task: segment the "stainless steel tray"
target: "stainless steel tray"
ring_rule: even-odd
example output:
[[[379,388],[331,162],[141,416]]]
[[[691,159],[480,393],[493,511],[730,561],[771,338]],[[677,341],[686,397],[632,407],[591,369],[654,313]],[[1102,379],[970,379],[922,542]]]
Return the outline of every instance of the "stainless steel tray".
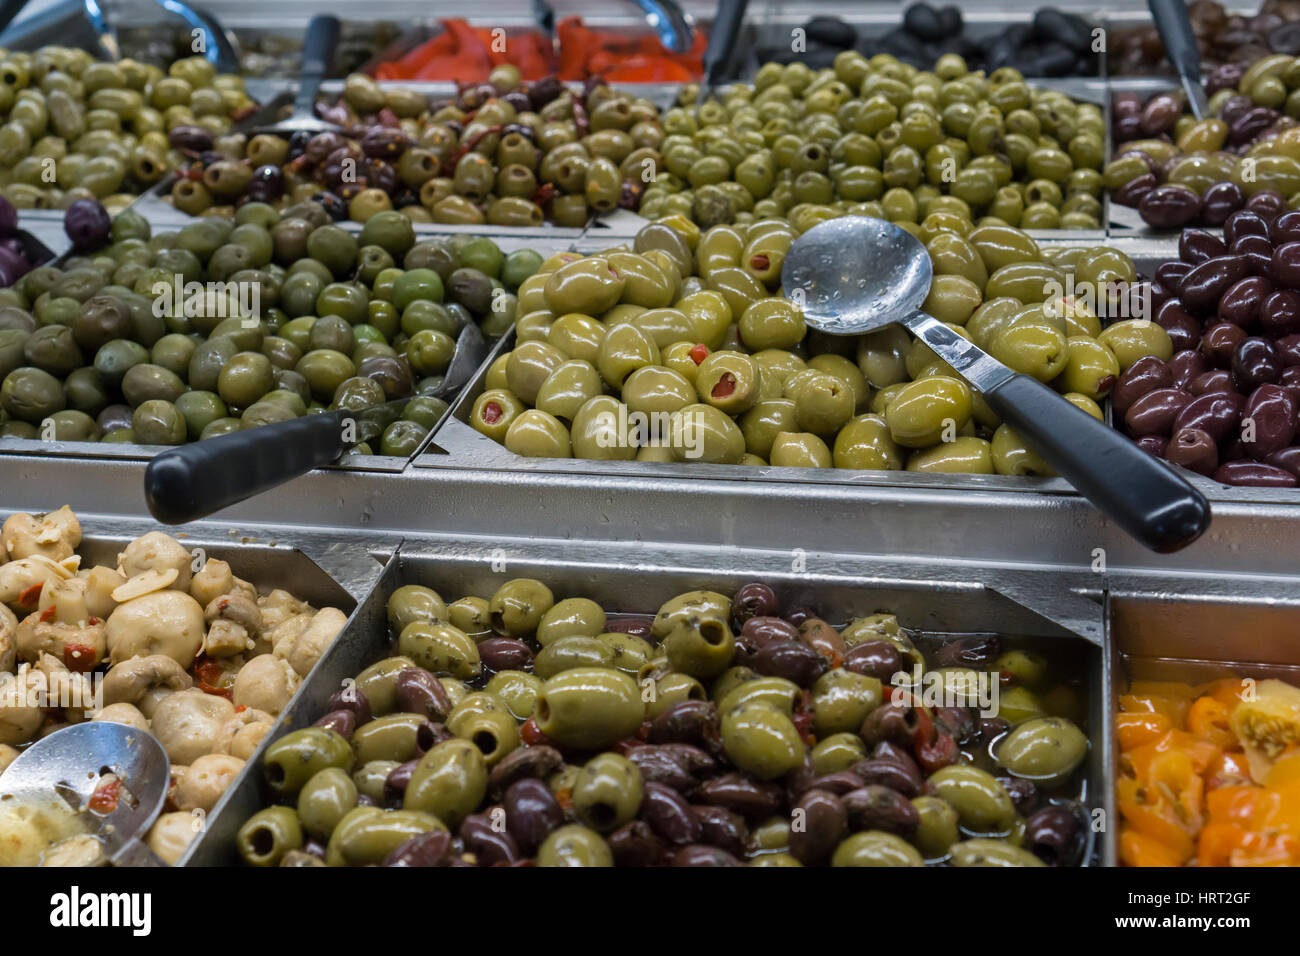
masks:
[[[916,567],[903,572],[887,566],[868,573],[844,568],[835,573],[804,573],[773,565],[757,553],[741,552],[701,564],[692,552],[666,547],[646,552],[629,562],[619,550],[585,554],[576,561],[570,549],[536,542],[496,562],[486,561],[480,551],[455,544],[437,547],[404,546],[387,565],[374,591],[362,602],[345,629],[306,681],[273,731],[210,816],[208,824],[183,862],[191,866],[237,864],[233,838],[245,819],[269,802],[256,766],[268,742],[322,717],[326,700],[361,669],[391,652],[385,610],[388,594],[405,583],[424,583],[450,599],[471,594],[490,595],[502,582],[521,575],[541,579],[559,594],[589,596],[611,609],[652,614],[665,599],[689,589],[710,588],[729,593],[747,580],[764,580],[787,601],[812,604],[833,621],[886,609],[897,614],[904,625],[923,631],[952,632],[995,631],[1003,635],[1071,643],[1067,653],[1085,675],[1090,701],[1088,728],[1093,744],[1086,777],[1085,805],[1096,807],[1108,786],[1101,757],[1111,749],[1100,647],[1095,642],[1103,621],[1099,596],[1075,592],[1068,575],[1006,573],[1001,583],[1018,592],[1031,582],[1045,603],[1072,610],[1070,625],[1026,607],[972,568]]]
[[[1300,648],[1294,638],[1300,623],[1300,601],[1292,591],[1287,594],[1250,592],[1231,595],[1191,594],[1160,590],[1142,592],[1118,590],[1109,595],[1106,619],[1107,644],[1107,724],[1113,728],[1118,708],[1118,698],[1134,679],[1200,683],[1224,677],[1265,679],[1272,676],[1300,686]],[[1107,821],[1101,848],[1107,865],[1118,865],[1118,834],[1121,820],[1115,809],[1114,783],[1118,778],[1118,743],[1113,733],[1104,772],[1111,783],[1106,799]]]

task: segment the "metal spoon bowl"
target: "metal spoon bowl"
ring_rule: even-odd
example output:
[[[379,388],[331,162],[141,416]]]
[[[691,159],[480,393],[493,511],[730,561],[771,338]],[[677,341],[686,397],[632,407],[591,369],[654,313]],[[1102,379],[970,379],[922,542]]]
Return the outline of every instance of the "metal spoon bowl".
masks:
[[[0,776],[0,801],[48,802],[52,792],[91,823],[89,831],[102,840],[109,861],[118,865],[163,865],[138,839],[151,827],[164,805],[170,780],[170,760],[160,743],[151,734],[130,726],[104,721],[89,721],[56,731],[22,752]],[[91,813],[85,810],[104,773],[113,773],[121,782],[123,791],[114,809],[106,813]]]
[[[920,308],[930,292],[933,269],[926,248],[907,230],[877,218],[850,216],[822,222],[799,237],[788,252],[782,268],[783,293],[802,308],[807,325],[830,334],[862,334],[896,322],[905,325],[983,395],[988,405],[1062,476],[1120,526],[1151,549],[1164,552],[1178,550],[1198,538],[1210,524],[1210,508],[1205,498],[1166,464],[1147,454],[1119,433],[1074,406],[1035,379],[1013,371]]]

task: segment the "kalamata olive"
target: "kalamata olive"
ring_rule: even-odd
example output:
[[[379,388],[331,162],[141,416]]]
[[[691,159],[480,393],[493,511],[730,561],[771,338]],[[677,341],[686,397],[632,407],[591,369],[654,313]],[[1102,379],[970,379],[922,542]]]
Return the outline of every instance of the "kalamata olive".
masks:
[[[1300,365],[1300,333],[1293,333],[1276,340],[1275,347],[1279,360],[1284,367],[1288,367]]]
[[[868,745],[874,747],[885,740],[903,747],[910,747],[918,731],[919,719],[914,708],[908,703],[889,701],[873,709],[865,719],[859,734]]]
[[[503,866],[513,864],[524,856],[509,830],[501,830],[498,823],[500,808],[493,807],[482,813],[472,814],[463,820],[459,829],[459,834],[466,850],[474,855],[478,866]]]
[[[752,825],[769,817],[777,811],[784,801],[781,788],[774,784],[757,782],[733,771],[703,782],[693,795],[693,800],[697,803],[724,807],[742,816]]]
[[[339,133],[328,131],[315,134],[306,143],[303,154],[308,162],[315,164],[320,164],[332,153],[339,148],[348,146],[349,142]]]
[[[1295,435],[1297,407],[1289,389],[1273,384],[1261,384],[1252,391],[1243,408],[1240,435],[1243,446],[1248,455],[1257,460],[1264,460],[1271,454],[1289,446]]]
[[[382,867],[434,867],[443,865],[451,845],[452,835],[445,829],[437,829],[412,836],[397,847],[383,860]]]
[[[1245,208],[1261,216],[1267,223],[1271,223],[1289,208],[1285,197],[1273,190],[1261,190],[1249,197],[1245,204]]]
[[[284,175],[281,167],[275,165],[268,164],[257,167],[254,171],[248,188],[250,192],[256,190],[258,197],[257,201],[266,201],[273,202],[281,197],[284,191]]]
[[[1216,443],[1221,443],[1237,430],[1245,403],[1245,397],[1235,392],[1225,391],[1205,394],[1192,399],[1182,410],[1174,421],[1172,433],[1176,434],[1186,428],[1198,428],[1209,434]]]
[[[1217,313],[1219,318],[1249,329],[1256,323],[1263,303],[1273,291],[1274,287],[1270,280],[1262,276],[1248,276],[1229,287],[1219,299]]]
[[[674,867],[740,867],[745,864],[739,859],[721,848],[700,844],[693,844],[682,847],[672,854],[670,865]]]
[[[1141,97],[1136,93],[1129,91],[1121,91],[1115,93],[1112,98],[1112,114],[1116,116],[1137,116],[1141,114],[1143,105]]]
[[[1201,221],[1211,227],[1222,226],[1229,216],[1241,208],[1245,200],[1244,194],[1237,184],[1225,181],[1213,185],[1206,190],[1202,198]]]
[[[1292,365],[1283,367],[1280,372],[1277,383],[1291,391],[1293,395],[1297,400],[1298,407],[1300,407],[1300,367]]]
[[[332,695],[326,703],[326,711],[349,710],[355,714],[357,725],[368,723],[372,718],[372,712],[370,704],[365,694],[360,689],[350,685]]]
[[[177,125],[170,130],[168,136],[170,145],[174,148],[183,152],[196,155],[212,150],[214,145],[214,135],[208,128],[192,125]]]
[[[908,839],[915,834],[920,822],[919,812],[913,803],[899,792],[878,784],[863,787],[844,796],[843,803],[854,830],[877,830],[893,833]]]
[[[1247,235],[1241,237],[1230,246],[1230,254],[1246,257],[1250,273],[1254,275],[1268,276],[1271,272],[1274,247],[1268,239],[1258,235]]]
[[[1275,247],[1269,269],[1269,275],[1278,285],[1290,288],[1300,287],[1300,242],[1291,242]]]
[[[1246,111],[1228,123],[1228,139],[1230,143],[1237,145],[1249,142],[1277,120],[1278,115],[1276,111],[1265,107],[1256,107]]]
[[[1243,209],[1231,214],[1224,223],[1224,241],[1231,251],[1239,239],[1249,235],[1258,236],[1267,240],[1269,233],[1268,224],[1255,212]]]
[[[1200,197],[1187,187],[1167,184],[1151,188],[1140,197],[1137,205],[1143,220],[1155,229],[1176,229],[1194,222],[1200,214]],[[1117,191],[1117,196],[1144,177],[1139,177]]]
[[[606,622],[606,631],[611,632],[626,633],[648,641],[651,637],[651,621],[643,616],[622,616],[610,615]]]
[[[506,637],[491,637],[479,642],[477,646],[483,666],[491,671],[514,670],[530,670],[533,660],[533,652],[527,644],[519,640]]]
[[[700,821],[701,827],[700,842],[706,845],[717,847],[736,856],[744,856],[747,848],[748,828],[743,817],[723,807],[704,805],[692,805],[691,810]]]
[[[1186,390],[1194,396],[1199,396],[1211,392],[1228,391],[1233,390],[1233,382],[1231,373],[1227,370],[1217,369],[1202,373],[1186,386]]]
[[[1292,446],[1287,448],[1279,450],[1268,456],[1266,463],[1284,470],[1300,478],[1300,446]]]
[[[1246,460],[1239,460],[1222,463],[1212,476],[1215,480],[1228,485],[1241,486],[1283,488],[1296,487],[1300,482],[1296,475],[1281,468],[1263,463]]]
[[[1155,356],[1142,356],[1121,374],[1111,393],[1111,398],[1115,412],[1122,414],[1140,397],[1156,389],[1172,387],[1175,383],[1173,372],[1167,363]]]
[[[1179,259],[1184,263],[1195,265],[1210,259],[1227,255],[1228,251],[1222,239],[1200,229],[1184,229],[1180,236],[1178,247]]]
[[[1221,90],[1236,90],[1243,76],[1245,67],[1240,63],[1219,63],[1212,68],[1206,78],[1207,95],[1212,96]]]
[[[1269,238],[1275,245],[1279,245],[1300,240],[1300,211],[1293,210],[1282,213],[1269,225]]]
[[[814,788],[826,790],[840,796],[859,788],[863,785],[863,780],[850,770],[844,770],[814,778],[804,790]]]
[[[868,784],[878,784],[889,787],[910,798],[919,795],[924,787],[922,775],[914,760],[909,760],[910,764],[879,758],[872,758],[854,764],[852,770]]]
[[[1177,260],[1168,260],[1158,265],[1153,274],[1153,278],[1175,289],[1181,280],[1193,267],[1194,263]]]
[[[1217,306],[1219,299],[1227,289],[1250,274],[1249,261],[1244,256],[1228,255],[1206,260],[1195,266],[1179,283],[1179,297],[1188,311],[1197,315],[1207,315],[1213,313]]]
[[[1184,390],[1173,388],[1163,388],[1150,391],[1132,403],[1125,414],[1125,424],[1130,434],[1141,436],[1149,434],[1169,435],[1175,419],[1184,407],[1192,400],[1192,396]]]
[[[1135,438],[1134,442],[1139,448],[1157,458],[1164,458],[1169,440],[1166,436],[1154,435],[1145,435]]]
[[[1241,327],[1231,323],[1217,323],[1208,328],[1203,335],[1199,347],[1200,352],[1211,366],[1221,368],[1230,368],[1233,356],[1238,348],[1248,335]]]
[[[1071,866],[1078,862],[1084,843],[1081,823],[1075,813],[1066,807],[1049,805],[1033,813],[1025,822],[1024,846],[1047,864],[1057,866]]]
[[[1025,816],[1033,812],[1038,806],[1041,800],[1041,792],[1036,784],[1029,780],[1016,777],[998,777],[998,781],[1006,791],[1019,815]]]
[[[542,779],[526,778],[515,781],[507,788],[504,795],[505,821],[507,831],[511,834],[522,853],[529,856],[533,855],[549,833],[563,824],[565,818],[563,809],[549,786]]]
[[[963,637],[948,641],[941,646],[936,653],[936,660],[939,667],[952,667],[983,668],[1000,654],[1001,642],[997,635],[988,634]]]
[[[1272,342],[1262,337],[1251,337],[1242,341],[1234,351],[1230,367],[1234,387],[1245,395],[1251,393],[1257,386],[1276,382],[1281,366]]]
[[[970,742],[978,731],[978,723],[971,708],[963,706],[937,706],[932,709],[932,715],[935,723],[938,728],[947,732],[957,743],[964,744]]]
[[[786,620],[797,628],[810,618],[819,616],[815,609],[806,605],[799,605],[789,609],[784,616]]]
[[[646,782],[638,815],[647,822],[660,838],[671,844],[682,845],[696,842],[700,838],[701,828],[699,819],[691,810],[691,806],[681,794],[669,787],[655,782]]]
[[[360,149],[368,158],[394,161],[400,157],[410,145],[408,138],[401,130],[377,126],[368,128],[361,140]]]
[[[805,621],[798,629],[799,639],[813,649],[834,666],[838,666],[848,652],[848,648],[839,633],[824,620],[814,617]]]
[[[635,820],[610,833],[606,839],[616,867],[646,867],[658,865],[665,852],[665,845],[645,821]]]
[[[1125,142],[1139,139],[1143,136],[1141,124],[1141,113],[1137,115],[1118,115],[1113,118],[1113,125],[1116,142]]]
[[[403,357],[396,357],[388,355],[369,355],[357,365],[357,375],[375,381],[382,387],[387,398],[393,400],[410,396],[414,388],[414,381],[409,362]]]
[[[1162,93],[1152,97],[1146,104],[1141,114],[1141,126],[1143,134],[1148,137],[1156,137],[1163,133],[1171,132],[1183,109],[1181,98],[1171,93]]]
[[[96,423],[104,434],[115,430],[131,427],[133,411],[129,405],[119,404],[113,404],[104,408],[96,417]],[[327,704],[327,709],[338,709],[338,705],[333,705],[333,698],[331,698],[331,704]],[[368,711],[365,720],[369,720]]]
[[[514,782],[524,779],[544,779],[563,767],[563,757],[556,748],[544,744],[536,744],[529,746],[517,748],[499,761],[489,772],[489,790],[493,797],[497,798],[504,794]]]
[[[422,758],[416,758],[405,762],[392,769],[385,779],[383,791],[385,805],[392,808],[397,808],[402,806],[404,796],[412,775]]]
[[[732,600],[732,613],[738,627],[742,627],[749,619],[757,617],[775,617],[779,612],[779,606],[774,591],[768,586],[758,582],[751,582],[743,585],[737,590]]]
[[[766,676],[782,677],[802,687],[810,687],[827,668],[827,662],[819,653],[800,641],[774,640],[763,647],[754,655],[753,666],[755,670]]]
[[[712,701],[682,700],[672,705],[653,719],[646,739],[650,744],[685,743],[697,745],[706,749],[713,749],[719,742],[719,717],[716,705]]]
[[[684,760],[672,749],[672,745],[645,745],[632,748],[628,753],[628,759],[637,766],[641,772],[643,780],[662,784],[680,792],[686,792],[693,789],[698,781],[688,768]]]
[[[443,720],[451,710],[451,701],[441,683],[435,676],[428,671],[418,667],[409,667],[399,672],[394,681],[397,705],[402,712],[421,714],[433,720]]]
[[[1151,173],[1144,173],[1132,179],[1112,192],[1112,199],[1121,205],[1139,208],[1142,201],[1147,195],[1157,187],[1157,181],[1155,175]]]
[[[111,232],[112,220],[102,204],[97,199],[78,199],[69,206],[64,215],[64,230],[74,247],[79,250],[90,250],[100,247],[107,242]]]
[[[357,726],[357,717],[351,710],[338,709],[329,712],[315,722],[314,726],[321,727],[332,730],[346,739],[350,739]]]
[[[902,659],[898,648],[887,641],[865,641],[854,646],[845,654],[843,666],[847,670],[879,679],[887,684],[891,677],[902,669]]]
[[[1009,731],[1010,723],[1003,718],[991,717],[981,717],[978,726],[981,743],[986,748],[992,744],[997,738]]]
[[[1257,315],[1260,329],[1264,334],[1275,337],[1281,337],[1300,332],[1300,293],[1290,290],[1278,290],[1269,294],[1259,305]]]
[[[844,800],[832,793],[814,789],[804,793],[792,809],[793,819],[789,837],[789,852],[806,865],[814,865],[827,859],[835,848],[848,832],[848,813]]]
[[[527,85],[527,91],[533,111],[538,111],[545,105],[558,97],[564,92],[564,88],[555,75],[548,75]]]
[[[1173,377],[1173,385],[1177,387],[1186,387],[1188,383],[1201,374],[1209,369],[1209,364],[1201,353],[1196,349],[1190,349],[1176,354],[1169,360],[1168,365]]]
[[[1193,428],[1184,428],[1175,434],[1170,440],[1166,448],[1165,457],[1172,463],[1204,475],[1212,473],[1219,463],[1219,454],[1217,445],[1211,436],[1201,429]]]
[[[744,656],[750,660],[765,646],[774,640],[783,640],[794,641],[799,639],[799,631],[791,624],[782,618],[771,616],[757,616],[747,619],[736,638],[738,650],[743,652]]]
[[[1190,314],[1183,306],[1181,299],[1169,298],[1157,309],[1156,321],[1168,334],[1175,352],[1195,347],[1201,338],[1202,324],[1200,319]]]
[[[399,177],[395,166],[385,161],[372,159],[367,161],[365,171],[366,185],[371,188],[377,188],[382,190],[390,196],[400,191],[403,185]]]

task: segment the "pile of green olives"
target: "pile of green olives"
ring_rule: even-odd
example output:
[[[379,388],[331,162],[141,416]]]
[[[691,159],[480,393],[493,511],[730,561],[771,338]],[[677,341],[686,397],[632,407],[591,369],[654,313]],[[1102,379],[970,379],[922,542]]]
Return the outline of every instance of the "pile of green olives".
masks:
[[[415,222],[530,227],[549,222],[566,227],[584,227],[592,215],[635,204],[641,190],[658,172],[663,131],[653,103],[602,84],[584,92],[567,90],[552,77],[529,84],[518,83],[518,72],[493,71],[495,87],[465,89],[454,101],[432,102],[421,92],[385,86],[360,73],[347,77],[340,101],[323,113],[348,131],[283,137],[267,134],[228,138],[220,149],[197,157],[171,191],[171,203],[188,214],[230,214],[244,196],[281,206],[313,197],[328,204],[337,217],[364,222],[378,212],[396,209]]]
[[[829,336],[808,330],[798,306],[780,294],[780,273],[797,227],[781,218],[700,229],[680,215],[645,226],[629,249],[556,257],[519,288],[515,348],[494,361],[469,416],[471,426],[522,456],[1047,476],[1053,471],[950,367],[898,325],[862,336]],[[1103,246],[1047,252],[1026,231],[991,223],[968,230],[929,220],[920,228],[936,273],[924,309],[1013,368],[1050,385],[1086,412],[1102,419],[1099,404],[1125,369],[1145,355],[1171,356],[1173,343],[1159,324],[1139,318],[1113,322],[1105,328],[1082,291],[1099,290],[1108,308],[1138,280],[1134,264],[1124,253]]]
[[[1080,723],[1086,708],[1077,684],[1063,679],[1065,657],[1050,662],[1029,643],[1005,648],[997,635],[919,635],[885,612],[851,618],[836,627],[807,605],[783,607],[772,587],[746,582],[732,594],[702,589],[673,596],[652,613],[613,613],[587,597],[559,597],[541,580],[516,577],[488,596],[466,596],[449,603],[430,587],[410,583],[393,590],[387,603],[390,650],[335,693],[314,725],[285,735],[268,746],[259,771],[276,803],[247,819],[235,839],[241,859],[254,866],[1009,866],[1078,865],[1088,859],[1088,830],[1079,776],[1091,745]]]
[[[489,239],[467,236],[417,241],[410,220],[392,211],[373,217],[356,236],[335,225],[322,207],[307,201],[279,212],[265,204],[245,203],[232,219],[205,217],[172,232],[153,234],[146,220],[129,210],[114,218],[110,244],[95,253],[68,258],[61,267],[37,267],[0,295],[0,434],[31,439],[174,445],[333,408],[358,409],[413,395],[401,419],[388,424],[380,437],[356,445],[356,453],[409,456],[448,410],[440,392],[461,328],[474,321],[489,335],[500,335],[515,319],[515,289],[543,264],[541,255],[526,249],[505,254]]]
[[[662,171],[643,194],[640,211],[647,218],[680,213],[704,227],[776,217],[788,218],[800,233],[826,219],[849,213],[885,218],[915,232],[928,222],[952,222],[967,230],[983,224],[1011,225],[1026,229],[1100,229],[1105,127],[1101,108],[1054,91],[1031,88],[1018,70],[971,71],[956,53],[942,56],[931,71],[921,71],[885,53],[867,58],[852,49],[836,55],[833,68],[814,70],[801,62],[762,65],[751,84],[737,84],[698,107],[689,88],[663,116]]]
[[[181,163],[183,156],[170,142],[169,131],[179,127],[200,127],[220,143],[230,132],[233,123],[254,108],[240,76],[220,74],[200,55],[177,60],[167,70],[128,59],[111,62],[96,61],[82,49],[48,46],[33,53],[0,50],[0,193],[20,209],[65,208],[78,198],[100,199],[111,212],[122,209],[135,195],[156,184]]]

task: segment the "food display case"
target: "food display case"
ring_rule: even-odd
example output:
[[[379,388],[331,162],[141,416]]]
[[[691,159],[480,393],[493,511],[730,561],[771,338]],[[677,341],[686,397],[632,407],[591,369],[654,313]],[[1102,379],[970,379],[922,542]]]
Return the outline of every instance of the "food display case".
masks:
[[[7,774],[59,733],[96,720],[146,730],[168,694],[208,695],[224,721],[257,726],[237,747],[214,730],[201,753],[163,722],[171,773],[140,848],[78,856],[65,835],[19,860],[227,866],[1079,866],[1131,877],[1144,867],[1300,865],[1300,659],[1294,649],[1300,587],[1300,7],[1291,2],[1187,4],[1209,104],[1195,117],[1145,4],[696,2],[408,4],[208,2],[129,3],[59,4],[17,18],[0,33],[0,773],[0,832]],[[868,220],[924,247],[923,307],[947,344],[888,328],[849,337],[819,330],[818,280],[794,284],[789,267],[809,232]],[[38,673],[118,687],[147,660],[170,676],[110,710],[24,706],[2,695]],[[196,647],[133,646],[115,626],[159,592],[185,604]],[[653,417],[609,452],[594,415]],[[1032,392],[1001,400],[987,364],[1008,366]],[[235,575],[219,593],[191,583],[210,559]],[[863,310],[885,314],[909,279],[899,272]],[[117,632],[83,669],[76,633]],[[305,658],[298,638],[325,609],[331,631]],[[683,452],[687,426],[706,429],[699,455]],[[985,709],[959,691],[977,685],[995,696]]]

